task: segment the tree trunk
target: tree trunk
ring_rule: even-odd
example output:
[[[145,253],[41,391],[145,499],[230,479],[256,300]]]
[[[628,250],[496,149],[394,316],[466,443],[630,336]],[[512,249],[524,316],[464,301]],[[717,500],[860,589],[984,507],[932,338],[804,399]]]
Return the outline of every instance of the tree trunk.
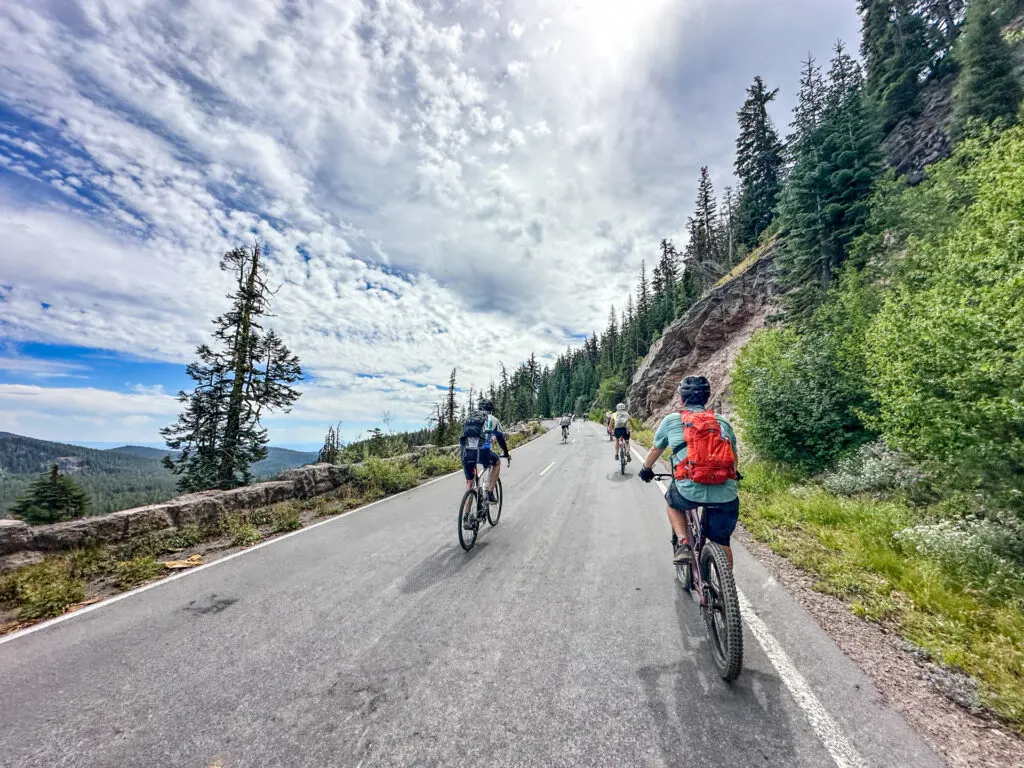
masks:
[[[233,379],[224,436],[221,449],[220,478],[221,486],[227,488],[233,486],[235,465],[244,399],[246,380],[249,373],[251,362],[249,358],[253,302],[259,266],[260,249],[258,244],[254,244],[251,253],[251,265],[241,290],[238,324],[232,356]]]

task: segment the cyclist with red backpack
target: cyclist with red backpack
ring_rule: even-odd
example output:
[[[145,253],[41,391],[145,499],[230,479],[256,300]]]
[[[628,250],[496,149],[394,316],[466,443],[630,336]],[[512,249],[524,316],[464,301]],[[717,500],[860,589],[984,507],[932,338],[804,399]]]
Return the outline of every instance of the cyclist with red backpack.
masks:
[[[731,535],[737,523],[739,510],[736,436],[728,420],[705,408],[710,396],[710,384],[704,376],[688,376],[677,386],[683,406],[680,412],[666,415],[655,434],[653,445],[639,474],[641,480],[649,482],[655,477],[652,467],[665,450],[671,448],[670,460],[675,478],[665,496],[669,521],[678,541],[673,558],[674,563],[684,563],[692,559],[685,517],[686,510],[703,506],[708,538],[724,548],[731,566],[734,559],[729,545]]]

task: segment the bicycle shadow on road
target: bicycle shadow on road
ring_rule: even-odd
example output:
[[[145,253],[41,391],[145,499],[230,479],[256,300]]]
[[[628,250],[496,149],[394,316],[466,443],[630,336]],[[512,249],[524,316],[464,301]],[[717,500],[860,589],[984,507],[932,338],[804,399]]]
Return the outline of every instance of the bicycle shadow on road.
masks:
[[[714,755],[717,764],[749,765],[754,763],[770,765],[799,765],[804,758],[793,739],[789,708],[784,701],[789,695],[777,675],[763,672],[746,664],[739,678],[731,684],[722,681],[712,658],[698,603],[691,595],[676,587],[675,611],[679,627],[683,656],[678,662],[640,667],[638,672],[647,702],[657,729],[659,745],[669,764],[688,754]],[[745,660],[755,656],[750,633],[744,633]]]
[[[469,552],[464,551],[457,544],[441,546],[407,573],[400,590],[405,594],[413,594],[423,591],[456,574],[478,556],[480,552],[488,546],[488,542],[481,538]]]
[[[624,475],[617,469],[610,474],[606,475],[606,478],[610,481],[618,483],[625,482],[636,479],[635,475],[627,471],[627,474]]]

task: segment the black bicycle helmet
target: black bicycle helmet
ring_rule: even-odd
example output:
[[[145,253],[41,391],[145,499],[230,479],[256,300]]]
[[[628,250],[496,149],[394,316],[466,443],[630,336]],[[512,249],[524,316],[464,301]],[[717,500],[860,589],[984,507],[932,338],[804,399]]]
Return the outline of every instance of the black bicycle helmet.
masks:
[[[710,398],[711,390],[710,384],[707,378],[703,376],[687,376],[682,380],[678,386],[678,392],[683,402],[688,405],[705,405]]]
[[[493,413],[494,409],[494,405],[492,401],[487,399],[480,401],[479,406],[479,410],[489,413]]]

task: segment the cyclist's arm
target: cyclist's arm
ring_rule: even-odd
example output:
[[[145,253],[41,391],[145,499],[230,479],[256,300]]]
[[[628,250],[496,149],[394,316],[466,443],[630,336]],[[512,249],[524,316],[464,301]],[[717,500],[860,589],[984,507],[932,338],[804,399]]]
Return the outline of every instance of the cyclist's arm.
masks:
[[[503,454],[507,456],[509,452],[505,438],[504,434],[499,431],[495,431],[494,436],[500,447],[502,448]]]
[[[670,417],[666,415],[655,434],[652,446],[648,454],[643,463],[643,468],[652,469],[657,461],[662,455],[669,445],[669,439],[667,426],[667,422]]]

